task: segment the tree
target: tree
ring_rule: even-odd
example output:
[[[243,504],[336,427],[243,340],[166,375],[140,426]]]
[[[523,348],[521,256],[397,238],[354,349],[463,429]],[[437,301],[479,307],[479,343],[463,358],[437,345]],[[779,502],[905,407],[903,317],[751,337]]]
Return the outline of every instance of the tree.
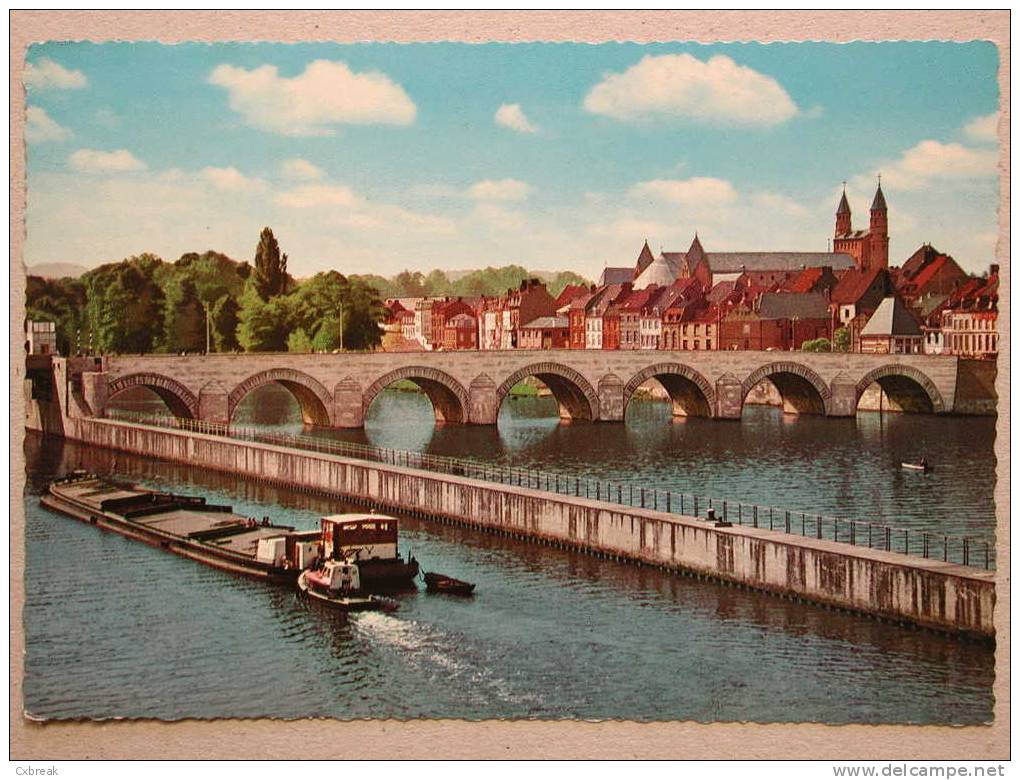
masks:
[[[287,340],[290,329],[290,310],[289,303],[285,297],[277,297],[270,301],[263,300],[259,294],[254,281],[249,281],[241,298],[236,340],[245,351],[284,351],[287,347]]]
[[[164,292],[154,279],[162,264],[160,258],[150,255],[140,255],[120,263],[108,264],[88,272],[82,277],[86,293],[85,319],[87,329],[90,333],[92,351],[102,353],[146,353],[162,346],[164,339],[164,330],[160,325],[163,321]]]
[[[832,346],[832,351],[837,352],[849,352],[851,345],[851,337],[850,330],[844,326],[836,329],[833,335]]]
[[[237,338],[237,333],[240,307],[236,299],[229,295],[224,295],[213,304],[210,312],[215,350],[221,352],[227,352],[236,350],[240,347]]]
[[[321,322],[312,339],[312,350],[319,352],[330,352],[337,349],[341,346],[341,323],[337,316],[326,316]]]
[[[172,308],[168,307],[166,347],[170,352],[203,352],[206,347],[206,314],[205,307],[199,298],[196,286],[189,278],[180,283],[180,298]]]
[[[814,352],[831,352],[831,345],[828,339],[824,338],[818,338],[811,340],[807,340],[802,343],[801,351]]]
[[[287,348],[289,352],[306,353],[312,351],[312,341],[302,327],[298,328],[289,334],[287,341]]]
[[[287,274],[286,270],[287,260],[286,254],[281,256],[279,245],[270,227],[265,227],[260,234],[260,239],[255,253],[253,278],[259,295],[264,301],[281,294],[285,293],[287,285]]]

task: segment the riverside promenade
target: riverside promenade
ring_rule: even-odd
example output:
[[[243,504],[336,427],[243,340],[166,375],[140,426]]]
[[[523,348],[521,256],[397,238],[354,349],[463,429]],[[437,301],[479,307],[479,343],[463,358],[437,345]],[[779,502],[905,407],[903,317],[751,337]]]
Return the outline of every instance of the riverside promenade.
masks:
[[[234,438],[210,425],[208,433],[105,419],[80,417],[65,419],[65,437],[98,446],[201,467],[439,521],[466,524],[494,532],[617,559],[703,576],[770,593],[913,625],[989,640],[994,638],[995,572],[956,563],[748,526],[717,527],[713,522],[689,515],[638,507],[519,485],[510,485],[391,463],[381,463],[275,444]]]

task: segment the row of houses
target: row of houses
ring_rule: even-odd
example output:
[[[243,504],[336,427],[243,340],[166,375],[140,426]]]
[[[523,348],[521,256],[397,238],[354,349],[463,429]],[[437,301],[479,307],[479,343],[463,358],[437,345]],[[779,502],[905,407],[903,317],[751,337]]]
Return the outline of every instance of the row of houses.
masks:
[[[388,299],[389,349],[772,350],[802,349],[806,342],[839,341],[852,351],[910,354],[950,354],[993,358],[997,353],[998,266],[981,277],[968,275],[952,257],[925,243],[899,267],[889,267],[886,204],[880,185],[872,202],[870,231],[853,231],[845,193],[837,208],[836,229],[831,244],[838,252],[707,252],[696,233],[688,251],[653,253],[646,240],[633,265],[605,268],[597,285],[567,287],[554,297],[539,279],[526,279],[519,287],[493,297]]]
[[[979,357],[997,354],[998,269],[994,266],[986,277],[971,277],[964,273],[914,274],[914,264],[891,270],[813,266],[798,270],[742,271],[733,278],[719,279],[706,288],[697,276],[680,277],[667,284],[650,283],[640,287],[633,281],[605,283],[614,276],[610,268],[596,286],[569,286],[554,298],[541,280],[529,279],[499,297],[388,299],[389,349],[447,350],[558,349],[637,350],[792,350],[819,339],[832,341],[840,327],[850,350],[865,352],[952,354]],[[922,253],[940,266],[957,266],[952,259],[925,247]]]

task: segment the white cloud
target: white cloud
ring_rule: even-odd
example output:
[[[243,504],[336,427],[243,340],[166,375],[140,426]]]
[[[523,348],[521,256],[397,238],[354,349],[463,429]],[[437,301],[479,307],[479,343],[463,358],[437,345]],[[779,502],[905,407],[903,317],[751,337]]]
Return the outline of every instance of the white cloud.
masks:
[[[26,118],[25,135],[28,142],[33,143],[52,141],[62,141],[72,137],[72,132],[59,124],[48,115],[43,108],[35,106],[28,106],[26,110]]]
[[[963,127],[965,135],[972,140],[979,142],[989,142],[994,143],[998,141],[998,112],[993,113],[975,118]]]
[[[957,181],[989,177],[995,174],[998,157],[996,150],[971,148],[958,143],[944,143],[933,140],[924,140],[902,154],[900,159],[891,162],[874,171],[855,179],[855,184],[862,188],[875,181],[876,174],[881,173],[882,183],[892,189],[917,190],[936,180],[953,180]]]
[[[608,73],[585,97],[583,105],[587,111],[625,121],[635,121],[660,117],[669,117],[684,121],[767,126],[781,123],[798,114],[798,108],[787,92],[775,79],[736,63],[727,56],[717,55],[704,62],[688,54],[647,56],[623,73]]]
[[[751,199],[754,204],[772,214],[782,214],[797,217],[807,216],[811,212],[807,207],[783,194],[769,191],[760,191],[752,194]]]
[[[23,77],[24,83],[29,89],[81,89],[87,85],[87,79],[81,71],[68,69],[48,58],[41,58],[34,63],[30,62],[26,63]]]
[[[467,190],[468,197],[477,200],[489,201],[493,200],[500,201],[521,201],[526,200],[531,190],[531,186],[524,182],[510,178],[499,180],[484,180],[476,183]]]
[[[510,209],[498,204],[489,202],[482,202],[475,207],[474,215],[488,225],[501,230],[520,231],[526,226],[526,216],[518,210]]]
[[[276,201],[279,205],[294,208],[317,208],[342,206],[349,207],[358,204],[358,198],[350,188],[340,185],[307,185],[277,194]]]
[[[209,75],[209,82],[228,90],[230,107],[243,116],[248,125],[286,136],[320,136],[333,134],[332,124],[384,124],[407,125],[413,123],[416,115],[415,105],[401,87],[384,74],[376,71],[354,73],[344,62],[317,60],[308,65],[303,73],[292,78],[281,77],[276,66],[266,65],[250,70],[225,64],[217,66]]]
[[[68,161],[72,168],[78,171],[89,173],[109,173],[137,171],[146,168],[145,164],[127,150],[123,149],[108,152],[99,150],[87,149],[79,149],[69,156]]]
[[[199,173],[200,177],[219,190],[229,192],[247,192],[260,191],[266,189],[267,183],[261,179],[246,176],[233,167],[205,167]]]
[[[321,169],[308,161],[300,158],[292,158],[283,161],[280,166],[282,175],[288,179],[307,180],[314,180],[322,178],[323,172]]]
[[[501,105],[494,115],[494,119],[497,124],[521,133],[533,134],[538,132],[539,128],[530,121],[519,104],[515,103]]]
[[[730,204],[737,200],[737,192],[729,181],[710,177],[693,177],[685,180],[661,179],[641,182],[632,186],[628,193],[631,198],[672,203],[690,207],[710,207]]]

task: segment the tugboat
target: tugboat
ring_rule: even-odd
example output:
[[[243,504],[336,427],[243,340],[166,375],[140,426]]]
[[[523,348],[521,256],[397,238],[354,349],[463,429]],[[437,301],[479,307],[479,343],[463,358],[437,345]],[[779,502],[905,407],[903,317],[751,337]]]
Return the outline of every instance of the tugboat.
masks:
[[[315,564],[319,557],[319,535],[317,531],[296,531],[293,527],[273,525],[267,517],[260,520],[235,514],[230,506],[209,504],[204,497],[179,495],[153,490],[100,477],[87,471],[77,470],[50,484],[47,494],[39,498],[42,506],[82,521],[216,568],[275,583],[293,584],[302,570]]]
[[[390,516],[373,514],[340,514],[322,518],[320,522],[323,559],[356,563],[359,570],[361,585],[367,589],[378,588],[412,588],[419,572],[419,564],[412,556],[406,563],[398,552],[398,520]]]
[[[297,585],[301,592],[320,603],[343,612],[370,611],[396,611],[397,603],[371,595],[362,593],[358,565],[348,561],[328,560],[316,569],[307,569],[298,576]]]

